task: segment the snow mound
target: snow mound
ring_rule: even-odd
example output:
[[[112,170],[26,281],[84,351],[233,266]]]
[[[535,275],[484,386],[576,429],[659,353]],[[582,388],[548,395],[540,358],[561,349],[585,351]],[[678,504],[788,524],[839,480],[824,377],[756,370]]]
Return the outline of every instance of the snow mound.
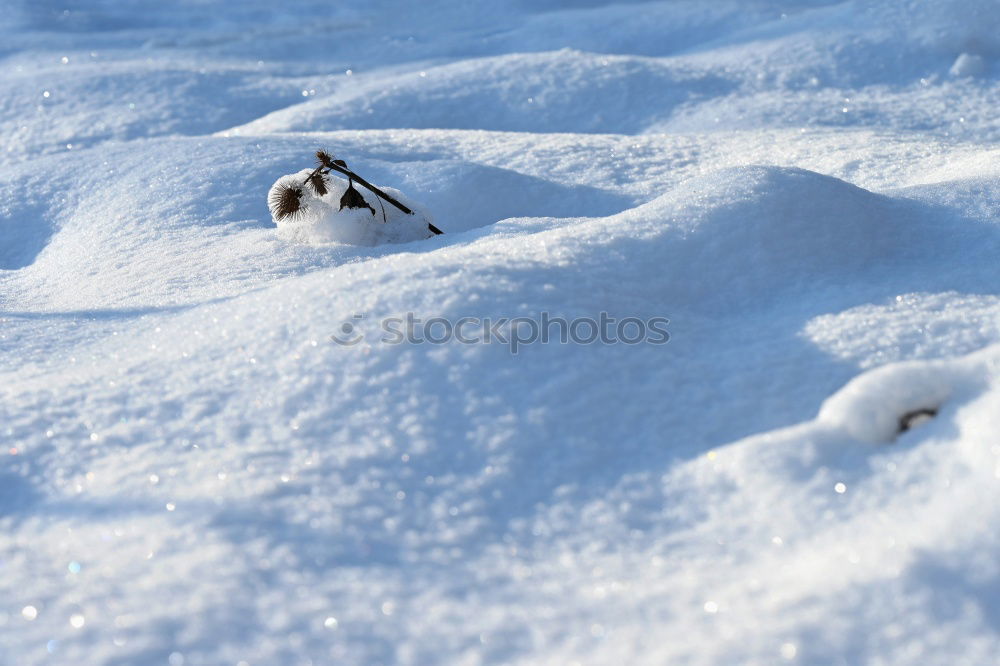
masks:
[[[1000,652],[1000,416],[1000,262],[998,11],[996,0],[537,0],[330,3],[106,0],[63,3],[9,0],[0,24],[0,438],[0,662],[27,665],[397,664],[403,666],[750,664],[991,664]],[[391,184],[425,203],[448,233],[425,242],[367,247],[360,219],[323,197],[309,202],[314,219],[275,229],[262,195],[317,147],[334,151],[373,182]],[[636,324],[669,319],[668,344],[583,341],[607,317]],[[453,331],[450,340],[386,341],[387,324],[412,318],[414,334]],[[548,316],[550,341],[501,342],[525,331]],[[884,447],[909,415],[937,410],[936,417]]]
[[[962,53],[957,58],[949,71],[952,76],[959,77],[975,77],[981,75],[986,71],[987,67],[985,59],[981,56]]]
[[[278,179],[269,191],[268,200],[280,195],[280,191],[292,188],[297,192],[300,208],[295,214],[280,218],[271,214],[280,234],[287,239],[310,244],[333,243],[366,246],[408,242],[429,238],[434,235],[427,226],[434,222],[429,213],[400,192],[392,188],[375,185],[413,211],[410,215],[384,200],[363,186],[356,185],[354,189],[368,207],[341,207],[340,201],[349,188],[349,180],[331,174],[326,177],[327,192],[321,196],[304,183],[314,170],[305,169],[295,174],[286,175]]]
[[[679,67],[667,61],[630,56],[601,55],[565,49],[553,52],[506,55],[461,62],[393,76],[351,77],[360,80],[341,85],[337,92],[268,114],[259,119],[231,130],[226,134],[255,135],[273,132],[384,128],[442,128],[548,132],[640,132],[681,105],[696,98],[731,90],[734,85],[718,74],[707,74],[692,67]]]
[[[419,192],[421,200],[429,209],[433,210],[442,230],[452,233],[483,227],[508,218],[543,217],[565,218],[586,216],[590,217],[610,215],[634,206],[633,198],[616,191],[614,183],[594,183],[584,174],[575,174],[584,184],[557,184],[547,172],[542,177],[525,174],[508,164],[503,167],[481,165],[462,160],[436,158],[412,162],[398,170],[401,183],[408,191]],[[510,141],[510,135],[501,135],[500,141]]]
[[[863,304],[835,314],[824,314],[809,321],[801,332],[821,349],[846,363],[865,369],[905,360],[927,360],[943,357],[963,356],[989,345],[992,341],[1000,339],[1000,297],[992,294],[966,294],[951,292],[898,294],[883,304]],[[872,327],[872,321],[882,322],[878,328]]]
[[[953,361],[938,361],[903,362],[879,367],[855,378],[836,394],[823,403],[818,416],[820,422],[845,431],[854,439],[871,443],[892,441],[905,427],[907,416],[922,413],[935,413],[959,391],[970,392],[976,389],[982,390],[986,375],[983,362],[975,360]]]
[[[205,134],[251,120],[301,99],[298,84],[262,73],[256,66],[229,66],[186,60],[150,58],[142,63],[118,62],[102,50],[69,55],[66,65],[55,62],[40,73],[32,71],[21,73],[22,67],[14,67],[9,76],[0,77],[0,93],[9,107],[31,109],[31,114],[0,116],[0,130],[6,138],[0,153],[0,163],[18,161],[47,153],[81,149],[109,142],[122,142],[144,137]]]
[[[879,270],[909,242],[910,221],[904,204],[857,187],[836,178],[801,169],[768,166],[734,167],[685,182],[669,193],[641,207],[621,214],[624,219],[640,221],[647,234],[660,236],[654,245],[659,255],[656,284],[662,284],[669,303],[711,303],[737,309],[771,302],[784,291],[816,291],[840,280],[845,275]]]
[[[885,3],[885,7],[878,9],[887,13],[897,27],[902,27],[920,45],[946,53],[956,54],[967,52],[981,56],[1000,57],[1000,4],[992,0],[922,0],[914,2]]]

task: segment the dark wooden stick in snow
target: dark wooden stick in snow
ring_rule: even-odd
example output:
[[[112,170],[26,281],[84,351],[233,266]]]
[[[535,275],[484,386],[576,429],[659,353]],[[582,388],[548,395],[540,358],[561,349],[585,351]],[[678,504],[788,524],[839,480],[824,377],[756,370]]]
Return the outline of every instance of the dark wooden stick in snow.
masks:
[[[312,178],[324,168],[330,170],[334,170],[347,176],[365,187],[406,214],[412,215],[413,211],[396,199],[370,183],[345,166],[347,165],[341,160],[333,160],[329,155],[322,151],[317,151],[317,157],[321,163],[307,179],[308,180]],[[434,225],[428,222],[428,229],[439,236],[444,233]]]

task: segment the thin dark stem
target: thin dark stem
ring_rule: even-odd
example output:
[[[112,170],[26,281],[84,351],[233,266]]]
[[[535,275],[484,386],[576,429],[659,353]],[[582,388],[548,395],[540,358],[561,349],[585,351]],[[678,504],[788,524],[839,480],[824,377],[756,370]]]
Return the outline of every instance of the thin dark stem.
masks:
[[[349,169],[340,166],[335,163],[328,167],[341,173],[356,181],[398,208],[403,212],[412,215],[413,211],[386,193],[370,183]]]
[[[324,168],[337,171],[356,181],[386,201],[392,204],[406,214],[413,214],[413,211],[385,192],[370,183],[349,169],[332,162],[324,165],[322,164],[314,170],[307,180]],[[428,229],[438,236],[444,233],[432,223],[428,223]]]

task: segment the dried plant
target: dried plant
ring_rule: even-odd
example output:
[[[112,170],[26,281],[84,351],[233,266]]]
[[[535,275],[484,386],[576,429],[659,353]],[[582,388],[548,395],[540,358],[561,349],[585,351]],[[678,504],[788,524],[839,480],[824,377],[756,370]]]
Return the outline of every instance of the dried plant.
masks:
[[[301,188],[281,184],[272,191],[268,201],[269,208],[274,219],[279,220],[296,217],[304,211],[305,207],[301,200],[303,192]]]
[[[376,211],[367,202],[358,190],[354,186],[353,179],[349,179],[349,186],[341,198],[340,203],[340,209],[343,210],[345,208],[353,209],[366,208],[370,210],[374,217]],[[385,219],[384,212],[382,217]]]
[[[382,199],[408,215],[412,215],[413,211],[390,195],[370,183],[349,169],[345,161],[338,159],[324,150],[316,150],[317,167],[307,176],[303,186],[309,185],[318,196],[323,196],[328,193],[327,183],[325,176],[331,172],[335,171],[349,178],[349,188],[341,198],[341,208],[368,208],[375,216],[375,211],[354,187],[355,181],[375,194],[382,208],[384,222],[386,218]],[[297,214],[304,209],[301,199],[302,189],[283,186],[276,189],[269,200],[269,206],[275,219],[280,220]],[[428,223],[428,229],[435,234],[443,234],[435,225]]]
[[[313,172],[309,177],[307,181],[317,196],[325,196],[328,192],[325,176],[319,172]]]

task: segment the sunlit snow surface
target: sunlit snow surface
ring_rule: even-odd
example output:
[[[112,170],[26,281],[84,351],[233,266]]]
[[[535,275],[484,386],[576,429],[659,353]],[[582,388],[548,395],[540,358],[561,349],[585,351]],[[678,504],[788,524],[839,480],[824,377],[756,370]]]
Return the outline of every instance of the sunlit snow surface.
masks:
[[[640,665],[665,664],[995,664],[1000,647],[1000,6],[993,0],[559,1],[175,2],[9,0],[0,13],[0,657],[2,666]],[[367,248],[278,233],[265,206],[275,179],[310,167],[315,149],[327,148],[367,178],[425,205],[444,236]],[[669,318],[667,344],[503,344],[384,344],[378,326],[385,317],[594,317]],[[924,409],[938,415],[899,435],[901,418]],[[358,344],[335,344],[351,330]]]

